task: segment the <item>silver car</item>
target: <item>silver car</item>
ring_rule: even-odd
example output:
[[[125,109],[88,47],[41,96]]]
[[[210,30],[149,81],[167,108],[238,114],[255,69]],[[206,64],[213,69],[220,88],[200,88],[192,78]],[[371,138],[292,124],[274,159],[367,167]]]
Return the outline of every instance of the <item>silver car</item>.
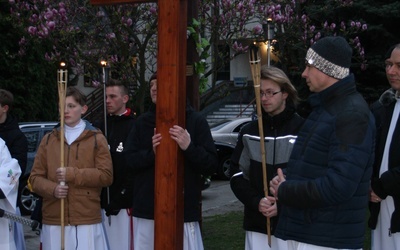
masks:
[[[237,141],[238,134],[241,128],[253,119],[250,117],[240,117],[238,118],[228,119],[212,125],[210,127],[212,135],[217,151],[219,159],[218,169],[216,173],[219,178],[224,180],[228,180],[228,176],[224,173],[229,169],[231,156],[236,145]]]

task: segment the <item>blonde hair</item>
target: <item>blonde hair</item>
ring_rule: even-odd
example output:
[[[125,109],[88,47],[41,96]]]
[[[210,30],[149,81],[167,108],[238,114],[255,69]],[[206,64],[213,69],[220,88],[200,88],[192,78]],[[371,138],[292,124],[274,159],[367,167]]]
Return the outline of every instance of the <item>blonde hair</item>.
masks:
[[[276,67],[272,66],[264,65],[261,69],[261,79],[270,80],[274,81],[277,85],[278,84],[282,92],[284,92],[288,94],[287,101],[291,102],[294,106],[299,102],[300,98],[298,97],[298,93],[297,91],[285,73],[280,69]]]

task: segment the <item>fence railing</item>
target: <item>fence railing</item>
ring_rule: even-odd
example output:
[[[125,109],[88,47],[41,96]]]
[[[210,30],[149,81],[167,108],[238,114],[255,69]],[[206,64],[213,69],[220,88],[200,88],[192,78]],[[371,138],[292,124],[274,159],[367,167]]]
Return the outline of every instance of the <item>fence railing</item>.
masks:
[[[88,110],[83,117],[85,119],[93,123],[93,122],[97,122],[102,120],[104,116],[104,96],[103,89],[102,87],[98,87],[91,93],[87,96],[87,102]]]

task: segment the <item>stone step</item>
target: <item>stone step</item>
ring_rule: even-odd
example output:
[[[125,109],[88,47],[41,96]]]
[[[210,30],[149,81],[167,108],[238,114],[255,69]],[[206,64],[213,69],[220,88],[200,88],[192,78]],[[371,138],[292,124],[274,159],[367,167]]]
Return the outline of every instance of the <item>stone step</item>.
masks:
[[[250,116],[254,113],[255,109],[252,105],[244,104],[225,104],[218,109],[209,114],[208,114],[206,118],[210,126],[223,120],[237,118],[239,115],[243,117]]]
[[[243,117],[250,116],[254,113],[239,114],[237,113],[221,113],[219,114],[212,114],[207,116],[207,119],[211,119],[215,118],[219,119],[227,117],[231,118],[232,117],[245,116]]]
[[[255,111],[253,110],[244,110],[246,111],[240,110],[217,110],[219,111],[215,111],[211,114],[241,114],[239,113],[244,114],[251,114]]]
[[[247,109],[236,107],[238,108],[226,107],[221,107],[223,108],[219,108],[218,111],[229,111],[227,112],[232,111],[251,111],[255,109],[251,108],[247,108]]]

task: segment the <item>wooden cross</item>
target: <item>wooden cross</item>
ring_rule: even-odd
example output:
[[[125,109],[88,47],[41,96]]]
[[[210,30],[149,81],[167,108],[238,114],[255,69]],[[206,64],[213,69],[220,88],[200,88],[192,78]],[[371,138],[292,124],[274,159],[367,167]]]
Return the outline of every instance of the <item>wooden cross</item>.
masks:
[[[157,132],[161,133],[163,137],[163,142],[157,147],[156,162],[155,187],[155,250],[176,249],[183,249],[183,156],[177,145],[169,136],[169,128],[176,124],[185,128],[186,86],[186,61],[187,45],[186,41],[187,17],[187,0],[158,0],[158,43],[157,76],[158,82],[157,86],[156,125]],[[156,2],[151,0],[90,0],[93,5],[104,5],[128,3],[135,3]]]

